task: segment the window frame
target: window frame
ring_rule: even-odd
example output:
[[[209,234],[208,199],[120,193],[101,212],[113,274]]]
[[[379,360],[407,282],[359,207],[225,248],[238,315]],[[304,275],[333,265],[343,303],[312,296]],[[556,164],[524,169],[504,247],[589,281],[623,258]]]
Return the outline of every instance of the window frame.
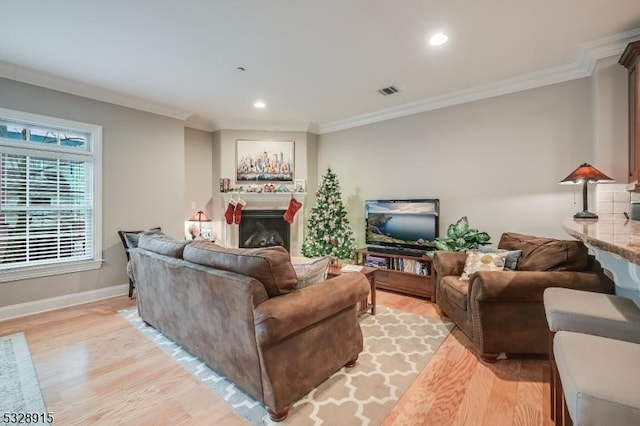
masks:
[[[3,271],[0,275],[0,283],[24,279],[36,278],[99,269],[102,264],[102,191],[102,126],[8,109],[0,107],[0,119],[32,126],[42,126],[66,131],[88,133],[90,138],[83,152],[88,153],[91,159],[93,172],[93,198],[92,202],[93,222],[93,245],[92,249],[93,255],[91,259],[64,261],[42,265],[16,266]],[[16,148],[30,153],[29,155],[37,156],[38,151],[43,150],[36,145],[8,142],[1,140],[0,145],[9,149]],[[66,149],[62,147],[55,150],[62,159],[66,155],[80,152],[76,149]]]

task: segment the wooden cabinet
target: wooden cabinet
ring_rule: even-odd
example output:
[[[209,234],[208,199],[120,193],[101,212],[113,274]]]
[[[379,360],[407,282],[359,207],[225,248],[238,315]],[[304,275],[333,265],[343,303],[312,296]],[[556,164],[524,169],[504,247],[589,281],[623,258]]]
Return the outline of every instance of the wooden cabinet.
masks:
[[[626,67],[628,71],[629,82],[628,87],[629,139],[629,151],[628,182],[636,185],[634,191],[640,192],[640,123],[640,41],[636,41],[628,45],[621,57],[619,63]]]
[[[358,249],[356,252],[356,260],[358,264],[377,267],[375,274],[375,284],[376,288],[391,290],[422,297],[428,298],[433,301],[434,297],[434,283],[432,277],[432,258],[424,254],[415,256],[400,254],[384,253],[372,251],[365,249]]]

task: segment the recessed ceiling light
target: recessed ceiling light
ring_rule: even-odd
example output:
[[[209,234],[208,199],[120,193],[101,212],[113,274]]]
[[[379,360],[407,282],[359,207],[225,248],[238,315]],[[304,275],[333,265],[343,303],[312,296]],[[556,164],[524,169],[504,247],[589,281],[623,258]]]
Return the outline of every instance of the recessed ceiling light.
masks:
[[[430,38],[429,43],[430,45],[434,46],[438,46],[443,44],[447,42],[448,38],[447,34],[441,33],[436,33]]]
[[[254,107],[257,108],[262,109],[266,107],[266,104],[262,101],[259,100],[254,103]]]

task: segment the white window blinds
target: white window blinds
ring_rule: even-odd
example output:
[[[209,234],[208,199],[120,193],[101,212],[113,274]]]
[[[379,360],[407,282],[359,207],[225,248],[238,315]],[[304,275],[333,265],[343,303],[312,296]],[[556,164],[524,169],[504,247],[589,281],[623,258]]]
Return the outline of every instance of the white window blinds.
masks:
[[[98,259],[95,237],[96,231],[95,185],[96,171],[95,132],[52,126],[56,119],[44,123],[0,117],[0,271]]]

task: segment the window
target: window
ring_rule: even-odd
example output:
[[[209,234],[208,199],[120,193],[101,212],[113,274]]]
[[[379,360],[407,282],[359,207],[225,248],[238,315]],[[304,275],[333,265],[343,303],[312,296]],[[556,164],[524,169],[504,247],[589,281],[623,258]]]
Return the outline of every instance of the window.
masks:
[[[0,108],[0,281],[6,281],[100,268],[101,257],[100,178],[101,166],[101,127],[94,125],[18,112]]]

